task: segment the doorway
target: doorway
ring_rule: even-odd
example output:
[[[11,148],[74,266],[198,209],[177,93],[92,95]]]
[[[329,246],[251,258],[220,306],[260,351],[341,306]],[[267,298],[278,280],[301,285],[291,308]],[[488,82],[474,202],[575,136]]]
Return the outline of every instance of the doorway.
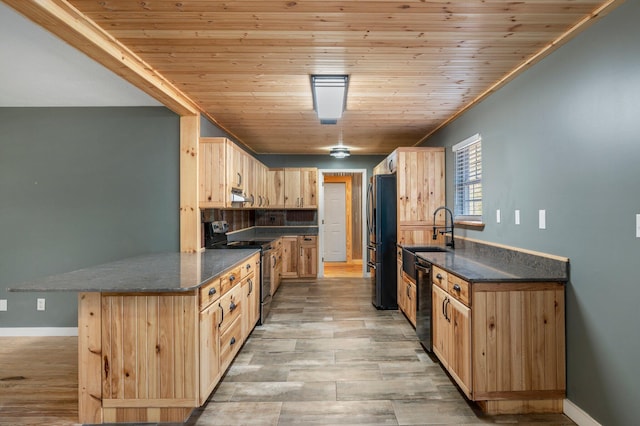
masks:
[[[350,177],[348,182],[333,182],[329,180],[325,180],[324,184],[324,199],[327,209],[325,210],[324,237],[325,241],[323,257],[325,262],[347,262],[347,218],[349,214],[347,207],[347,192],[347,183],[350,183]]]
[[[363,259],[365,236],[364,202],[366,195],[366,170],[362,169],[354,170],[319,170],[320,191],[319,198],[319,254],[318,277],[366,277],[366,271]]]

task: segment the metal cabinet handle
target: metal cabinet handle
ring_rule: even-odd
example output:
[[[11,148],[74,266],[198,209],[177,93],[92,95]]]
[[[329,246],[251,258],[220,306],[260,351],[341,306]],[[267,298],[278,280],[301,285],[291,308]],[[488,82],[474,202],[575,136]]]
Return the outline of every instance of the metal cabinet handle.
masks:
[[[301,198],[300,207],[302,207],[304,206],[304,199],[303,197]]]
[[[461,291],[461,287],[457,284],[456,283],[453,287],[453,290],[457,292],[460,292]]]
[[[219,307],[221,311],[221,319],[219,325],[218,323],[218,327],[220,327],[224,321],[224,310],[221,304],[219,304]]]
[[[448,311],[447,307],[451,304],[451,302],[449,298],[446,299],[445,312],[445,316],[448,322],[451,322],[451,319],[449,315],[448,316]]]
[[[248,292],[249,296],[252,292],[253,290],[253,283],[251,279],[248,280],[249,288],[249,294]]]
[[[245,267],[248,272],[251,268],[251,264],[249,262]]]
[[[209,290],[208,294],[211,296],[217,293],[217,289],[216,291],[215,287],[213,287]]]
[[[233,274],[229,277],[229,281],[231,282],[235,281],[236,278],[234,274]]]
[[[234,345],[236,342],[236,341],[235,337],[232,337],[230,341],[230,346]]]
[[[236,309],[237,305],[232,301],[230,304],[229,309],[230,313],[231,312]]]
[[[443,277],[439,272],[436,276],[436,277],[438,280],[442,280],[443,278]]]
[[[242,177],[241,173],[237,172],[238,180],[238,186],[242,185]]]

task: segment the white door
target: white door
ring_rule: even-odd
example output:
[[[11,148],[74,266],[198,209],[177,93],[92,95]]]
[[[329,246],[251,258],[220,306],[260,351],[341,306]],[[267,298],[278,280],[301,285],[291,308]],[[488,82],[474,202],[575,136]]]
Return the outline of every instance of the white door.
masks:
[[[324,257],[324,261],[329,262],[344,262],[347,260],[346,251],[346,183],[324,183],[324,208],[325,214]]]

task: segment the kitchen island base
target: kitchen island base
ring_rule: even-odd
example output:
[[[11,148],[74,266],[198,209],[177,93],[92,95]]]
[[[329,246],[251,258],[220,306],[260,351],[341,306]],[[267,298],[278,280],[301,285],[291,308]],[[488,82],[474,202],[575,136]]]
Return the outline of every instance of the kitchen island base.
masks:
[[[193,410],[203,405],[259,320],[260,294],[260,255],[254,255],[213,278],[194,290],[169,292],[80,292],[78,298],[78,422],[85,424],[118,423],[183,423],[188,420]]]

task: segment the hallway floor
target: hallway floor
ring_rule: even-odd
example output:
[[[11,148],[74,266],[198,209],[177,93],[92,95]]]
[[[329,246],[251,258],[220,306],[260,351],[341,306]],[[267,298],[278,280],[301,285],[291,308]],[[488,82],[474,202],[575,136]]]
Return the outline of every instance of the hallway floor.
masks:
[[[341,278],[326,278],[313,282],[284,282],[275,296],[271,313],[265,325],[256,328],[210,399],[207,405],[192,415],[188,425],[224,425],[247,424],[255,425],[354,424],[384,425],[537,424],[573,425],[566,416],[557,414],[485,416],[465,399],[438,363],[428,356],[415,337],[415,331],[399,311],[378,311],[370,304],[370,287],[367,279]]]

